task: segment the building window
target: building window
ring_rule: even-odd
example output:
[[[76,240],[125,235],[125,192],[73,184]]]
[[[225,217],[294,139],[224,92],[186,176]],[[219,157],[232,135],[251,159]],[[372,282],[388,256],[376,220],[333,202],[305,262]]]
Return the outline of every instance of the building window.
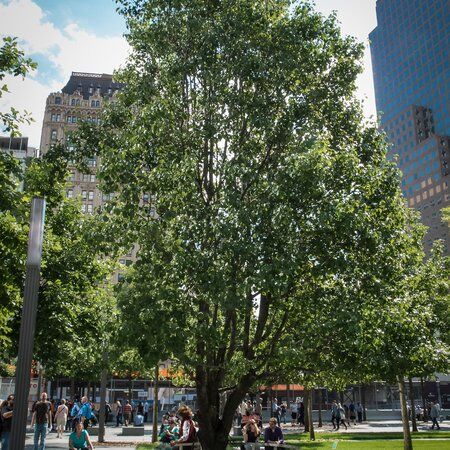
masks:
[[[51,130],[51,140],[54,141],[57,139],[57,130]]]
[[[54,122],[56,121],[56,114],[51,114],[51,121]]]
[[[87,207],[87,211],[88,213],[92,213],[93,211],[93,206],[92,204],[88,204]]]
[[[75,181],[75,172],[71,172],[70,177],[70,181]]]
[[[89,90],[89,94],[91,94],[92,96],[93,92],[93,87],[90,87]]]
[[[68,198],[72,198],[73,196],[73,191],[74,190],[71,189],[67,190],[67,196]]]
[[[67,116],[67,122],[70,123],[71,123],[72,119],[72,117],[71,116]]]
[[[76,104],[76,99],[72,98],[71,101],[71,106],[75,106]]]
[[[55,97],[54,102],[55,104],[60,105],[61,103],[61,97]]]
[[[91,107],[95,107],[95,100],[92,100],[91,103]]]
[[[56,116],[56,122],[60,122],[61,120],[61,116],[62,115],[58,114]]]
[[[93,191],[89,191],[88,195],[88,199],[91,200],[95,199],[94,198],[94,193]]]
[[[90,182],[94,182],[96,181],[96,177],[95,174],[91,174],[90,177]]]
[[[90,167],[95,167],[96,165],[96,159],[94,158],[89,158],[87,161],[87,166]]]
[[[100,107],[100,102],[98,99],[95,103],[95,107]]]
[[[76,123],[77,122],[77,118],[78,117],[74,116],[72,118],[72,123]]]
[[[88,191],[84,190],[82,192],[82,199],[85,200],[86,200],[87,196],[87,192]]]
[[[84,214],[85,213],[87,209],[85,204],[82,204],[81,206],[81,210]]]

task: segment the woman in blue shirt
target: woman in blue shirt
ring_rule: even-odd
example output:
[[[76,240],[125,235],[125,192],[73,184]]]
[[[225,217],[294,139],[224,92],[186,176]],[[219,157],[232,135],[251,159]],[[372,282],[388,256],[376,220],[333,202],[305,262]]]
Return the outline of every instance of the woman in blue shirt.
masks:
[[[82,449],[86,449],[93,450],[93,446],[90,439],[89,434],[84,428],[82,422],[78,421],[74,432],[72,432],[69,438],[69,450]]]

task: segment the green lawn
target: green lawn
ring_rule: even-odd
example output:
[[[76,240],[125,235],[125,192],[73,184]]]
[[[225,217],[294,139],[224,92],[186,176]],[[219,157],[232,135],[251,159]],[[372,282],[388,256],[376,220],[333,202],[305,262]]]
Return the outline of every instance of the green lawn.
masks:
[[[373,450],[403,450],[403,442],[400,440],[395,440],[374,440],[352,441],[330,441],[332,440],[317,442],[302,442],[298,449],[306,449],[311,450],[315,449],[334,450]],[[450,440],[441,440],[437,439],[427,440],[419,440],[415,439],[413,445],[415,450],[450,450]],[[146,450],[153,449],[156,447],[151,444],[140,444],[136,450]]]
[[[343,433],[321,432],[316,434],[316,439],[319,440],[392,440],[403,439],[403,434],[395,432],[377,433]],[[412,433],[413,439],[445,439],[450,438],[450,431],[426,431],[422,432]],[[290,434],[285,434],[285,439],[288,441],[302,441],[309,440],[309,435],[306,433],[294,433]]]

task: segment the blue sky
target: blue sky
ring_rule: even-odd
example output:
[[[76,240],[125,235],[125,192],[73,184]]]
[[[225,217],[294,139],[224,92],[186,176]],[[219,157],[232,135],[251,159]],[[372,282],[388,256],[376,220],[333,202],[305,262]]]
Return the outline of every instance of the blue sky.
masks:
[[[8,35],[17,36],[26,53],[38,62],[38,70],[24,80],[10,77],[6,80],[11,92],[0,99],[0,110],[4,111],[11,106],[31,112],[36,122],[21,128],[23,135],[29,137],[31,145],[38,147],[46,98],[50,92],[59,91],[67,81],[72,71],[110,73],[125,62],[129,49],[124,37],[125,25],[123,18],[116,12],[116,4],[114,0],[0,0],[0,35]],[[377,0],[315,0],[317,9],[327,15],[336,10],[344,33],[353,35],[363,42],[368,43],[368,35],[376,25],[375,4]],[[364,109],[367,117],[375,115],[375,110],[370,55],[367,50],[364,61],[365,70],[358,80],[358,97],[364,100]]]

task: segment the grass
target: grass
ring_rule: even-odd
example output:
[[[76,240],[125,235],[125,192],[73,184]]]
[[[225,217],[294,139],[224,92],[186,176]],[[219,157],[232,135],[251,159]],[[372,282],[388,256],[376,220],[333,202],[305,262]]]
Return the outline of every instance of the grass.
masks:
[[[377,432],[371,433],[341,433],[321,432],[316,434],[316,440],[338,440],[342,441],[351,440],[356,440],[360,441],[369,440],[394,440],[403,439],[403,434],[400,432],[389,432],[381,433]],[[443,439],[450,438],[450,431],[426,431],[422,432],[412,433],[412,437],[416,440],[425,439]],[[286,441],[302,441],[309,440],[309,435],[306,433],[294,433],[290,434],[286,434],[285,437]]]
[[[334,440],[330,437],[329,439],[313,442],[301,442],[299,449],[315,450],[313,449],[333,450],[403,450],[403,444],[402,440],[392,440],[397,438],[391,437],[387,440],[383,439],[376,439],[373,435],[371,439],[361,439],[357,441],[341,440],[336,440],[336,435],[334,435]],[[439,440],[438,437],[428,440],[414,438],[414,450],[450,450],[450,440]],[[141,444],[137,446],[136,450],[148,450],[156,448],[155,444]],[[362,434],[358,435],[354,434],[353,438],[360,438]],[[383,433],[386,434],[395,434],[399,435],[399,433]],[[295,445],[295,441],[290,443]],[[231,450],[233,447],[228,447]]]

